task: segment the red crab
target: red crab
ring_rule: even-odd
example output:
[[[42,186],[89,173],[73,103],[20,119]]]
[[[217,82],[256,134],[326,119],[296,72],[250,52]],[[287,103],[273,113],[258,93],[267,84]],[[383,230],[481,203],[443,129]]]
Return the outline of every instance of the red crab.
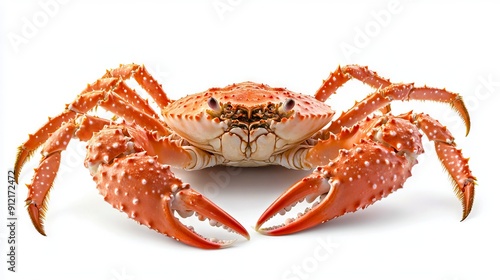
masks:
[[[169,166],[192,170],[218,165],[243,166],[279,165],[292,169],[315,169],[313,173],[296,183],[270,206],[257,221],[256,229],[262,233],[272,235],[288,234],[309,228],[347,213],[362,209],[402,187],[422,151],[421,132],[434,142],[438,157],[450,175],[463,208],[462,220],[467,217],[472,207],[476,180],[469,169],[468,161],[456,146],[452,134],[436,120],[423,113],[390,114],[391,100],[428,100],[446,103],[458,112],[469,132],[470,119],[461,97],[443,89],[424,87],[415,87],[411,84],[393,84],[367,68],[354,65],[340,67],[329,76],[314,96],[302,95],[283,88],[275,88],[252,82],[244,82],[187,96],[176,101],[170,100],[155,79],[141,65],[129,64],[111,70],[84,90],[61,114],[51,119],[20,146],[15,166],[16,181],[23,165],[37,148],[42,146],[42,159],[28,188],[27,208],[35,228],[44,235],[44,216],[47,206],[47,197],[59,167],[62,152],[73,137],[88,142],[85,164],[106,201],[138,222],[186,244],[203,248],[218,248],[228,246],[233,241],[201,236],[190,226],[183,225],[181,219],[196,214],[200,220],[210,219],[211,223],[248,238],[249,234],[244,227],[228,214],[174,175]],[[352,77],[374,88],[374,92],[335,119],[333,110],[323,102]],[[262,226],[278,213],[286,214],[294,205],[304,200],[313,204],[295,217],[289,217],[284,224]],[[161,116],[157,115],[148,102],[125,83],[130,78],[134,78],[161,109]],[[110,120],[89,114],[96,106],[105,109],[123,120]]]

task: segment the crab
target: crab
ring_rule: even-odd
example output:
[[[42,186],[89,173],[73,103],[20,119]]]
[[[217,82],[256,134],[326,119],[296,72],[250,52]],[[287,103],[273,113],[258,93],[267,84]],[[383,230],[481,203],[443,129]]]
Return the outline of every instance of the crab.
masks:
[[[472,208],[476,181],[469,168],[468,161],[457,147],[449,130],[427,114],[410,112],[393,116],[390,106],[392,101],[429,100],[448,104],[459,114],[469,132],[470,118],[461,96],[443,89],[415,86],[411,83],[393,83],[365,67],[354,65],[340,66],[328,76],[314,96],[304,95],[289,90],[252,82],[243,82],[190,95],[175,101],[168,98],[162,87],[142,65],[129,64],[107,71],[104,76],[86,87],[62,113],[52,118],[19,147],[15,168],[16,182],[24,164],[40,146],[43,155],[28,187],[26,206],[33,225],[40,234],[45,235],[44,222],[48,197],[61,161],[61,154],[73,138],[87,142],[87,153],[84,162],[105,201],[139,223],[186,244],[207,249],[227,247],[239,236],[249,239],[249,233],[238,221],[175,175],[170,167],[193,170],[219,165],[248,167],[278,165],[291,169],[314,170],[293,185],[270,205],[256,222],[255,230],[267,235],[281,235],[299,232],[348,213],[363,209],[400,188],[409,177],[419,155],[423,153],[422,135],[434,142],[437,155],[449,175],[463,209],[462,221],[468,216]],[[375,91],[338,116],[325,102],[340,87],[353,78],[373,87]],[[206,219],[213,226],[224,228],[235,235],[235,239],[221,239],[200,234],[191,226],[184,223],[184,219],[194,214],[202,224]],[[155,110],[143,96],[126,83],[133,78],[139,86],[160,108]],[[98,106],[115,116],[107,119],[94,112]],[[292,215],[291,209],[304,203],[308,206],[304,210]],[[285,222],[271,224],[277,213],[285,216]]]

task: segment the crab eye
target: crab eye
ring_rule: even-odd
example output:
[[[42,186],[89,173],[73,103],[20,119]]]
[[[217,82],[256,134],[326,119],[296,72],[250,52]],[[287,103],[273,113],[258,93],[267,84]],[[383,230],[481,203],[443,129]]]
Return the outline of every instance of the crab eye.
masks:
[[[289,98],[290,99],[286,99],[284,103],[280,106],[280,110],[285,113],[289,112],[293,109],[295,105],[295,101],[293,99]]]
[[[290,111],[294,108],[295,104],[295,101],[292,99],[287,99],[284,104],[284,109],[286,112]]]
[[[207,102],[209,107],[213,110],[217,112],[221,110],[220,104],[219,103],[216,98],[212,97],[210,97]]]

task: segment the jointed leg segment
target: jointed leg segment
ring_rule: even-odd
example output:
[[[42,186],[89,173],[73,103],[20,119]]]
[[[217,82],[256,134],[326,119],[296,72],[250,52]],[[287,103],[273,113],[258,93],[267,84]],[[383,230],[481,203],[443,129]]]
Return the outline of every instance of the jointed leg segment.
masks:
[[[170,132],[158,117],[154,113],[154,111],[143,98],[125,84],[123,79],[134,77],[138,82],[155,101],[162,106],[171,102],[153,77],[145,70],[143,66],[133,64],[131,65],[122,65],[118,68],[107,72],[103,77],[92,84],[89,84],[77,97],[73,102],[66,106],[65,111],[59,115],[53,118],[49,118],[48,122],[32,135],[30,134],[28,139],[19,149],[15,165],[15,179],[17,180],[22,167],[36,149],[46,142],[50,135],[60,128],[64,123],[71,122],[80,114],[85,114],[98,106],[103,108],[130,122],[134,122],[148,129],[155,130],[161,135],[169,135]],[[132,101],[128,104],[127,100]]]
[[[394,100],[405,101],[409,100],[432,101],[446,103],[456,110],[464,122],[466,129],[466,134],[468,134],[470,126],[470,118],[464,103],[460,95],[441,89],[426,87],[416,87],[412,84],[393,84],[387,79],[380,77],[377,73],[370,70],[366,67],[362,67],[355,65],[349,65],[342,67],[338,67],[336,71],[331,73],[327,80],[324,81],[322,86],[315,94],[316,99],[322,101],[326,101],[330,95],[334,94],[336,90],[352,78],[356,79],[376,89],[376,91],[361,101],[356,103],[351,109],[343,113],[336,121],[332,123],[328,130],[334,133],[338,133],[342,127],[349,127],[363,119],[370,114],[387,106]]]

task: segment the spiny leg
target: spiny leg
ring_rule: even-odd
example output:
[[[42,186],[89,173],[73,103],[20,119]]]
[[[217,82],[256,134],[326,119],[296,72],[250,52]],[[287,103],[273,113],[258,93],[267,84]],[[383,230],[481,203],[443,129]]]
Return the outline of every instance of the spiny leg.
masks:
[[[58,116],[49,120],[48,122],[32,135],[30,134],[28,140],[19,147],[14,169],[16,181],[25,162],[28,160],[35,150],[47,141],[52,134],[66,123],[71,123],[77,115],[86,113],[96,106],[99,105],[107,110],[120,116],[129,121],[137,123],[149,129],[154,130],[163,135],[167,135],[171,132],[157,119],[146,114],[125,102],[121,97],[102,91],[93,91],[82,94],[72,103],[68,107],[65,112]]]
[[[42,152],[42,156],[38,168],[35,168],[33,178],[31,183],[27,185],[29,191],[26,201],[27,209],[33,224],[39,233],[45,235],[43,224],[47,208],[48,196],[51,189],[59,168],[61,160],[61,152],[66,149],[71,139],[75,136],[79,136],[83,140],[93,133],[101,129],[108,121],[94,117],[86,116],[81,117],[81,126],[73,121],[66,122],[53,133],[48,138],[45,142]],[[81,128],[85,128],[83,131]]]
[[[415,114],[410,113],[399,116],[414,123],[422,130],[429,140],[434,141],[436,152],[439,159],[450,176],[456,194],[462,203],[463,210],[462,221],[468,216],[472,208],[476,182],[476,178],[473,176],[468,164],[469,159],[463,156],[461,150],[457,148],[453,136],[450,131],[436,120],[425,114]]]
[[[152,76],[143,65],[131,64],[121,65],[118,68],[107,71],[103,78],[112,77],[119,77],[124,80],[126,80],[133,77],[142,88],[144,88],[157,104],[162,108],[166,107],[170,103],[172,102],[166,95],[161,86]]]
[[[351,79],[354,78],[376,89],[384,88],[392,84],[390,80],[380,77],[377,73],[370,70],[366,67],[362,67],[357,65],[348,65],[341,67],[339,66],[334,72],[330,73],[329,77],[325,80],[324,80],[322,85],[315,94],[315,98],[323,102],[327,100],[332,94],[336,93],[337,89],[339,88]]]
[[[470,117],[461,96],[455,93],[450,92],[445,89],[441,89],[426,87],[414,87],[413,84],[393,84],[387,79],[382,78],[375,72],[370,70],[366,67],[362,67],[357,65],[348,65],[343,67],[339,67],[325,80],[320,88],[315,95],[316,99],[322,101],[326,101],[330,95],[334,94],[336,90],[352,78],[356,79],[376,89],[377,91],[360,102],[357,102],[351,109],[344,113],[339,117],[338,122],[333,122],[329,130],[335,133],[339,132],[342,126],[350,126],[361,120],[367,115],[388,106],[392,100],[409,100],[432,101],[440,102],[449,104],[461,117],[466,127],[466,133],[467,135],[470,127]],[[391,89],[385,89],[389,87],[394,87]]]
[[[466,127],[466,134],[468,134],[470,127],[470,118],[467,110],[461,98],[457,95],[443,90],[424,87],[422,88],[414,87],[413,84],[393,84],[375,92],[365,98],[361,101],[356,103],[352,108],[347,111],[342,113],[337,120],[332,122],[328,129],[331,132],[336,133],[340,131],[342,127],[348,127],[353,125],[364,119],[367,116],[379,109],[389,104],[394,100],[406,101],[409,100],[428,100],[448,103],[457,110]],[[428,98],[424,99],[425,95]]]
[[[118,69],[109,70],[103,77],[92,84],[89,84],[77,97],[73,102],[67,105],[64,112],[53,118],[49,118],[48,122],[33,134],[29,134],[29,139],[19,147],[14,169],[16,183],[23,165],[30,158],[34,151],[44,143],[49,137],[53,133],[65,123],[72,121],[79,114],[85,114],[91,110],[99,106],[131,122],[135,122],[146,128],[157,131],[162,135],[166,135],[171,134],[166,127],[158,118],[146,100],[141,97],[132,89],[125,84],[123,79],[127,79],[133,76],[138,82],[154,99],[161,107],[170,102],[163,91],[161,87],[147,71],[143,66],[132,64],[128,65],[121,65]]]
[[[46,142],[49,137],[53,132],[59,128],[65,123],[74,119],[77,114],[72,111],[65,111],[65,112],[53,118],[49,118],[47,123],[39,129],[33,134],[29,134],[28,140],[19,147],[16,159],[14,166],[14,173],[15,181],[18,182],[19,175],[23,166],[26,161],[30,159],[36,149],[41,145]]]

